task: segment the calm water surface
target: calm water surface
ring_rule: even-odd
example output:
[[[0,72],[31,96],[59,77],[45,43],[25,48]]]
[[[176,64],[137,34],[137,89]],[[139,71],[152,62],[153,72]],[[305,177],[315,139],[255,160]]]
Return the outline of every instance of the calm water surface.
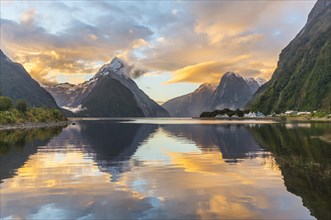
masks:
[[[1,189],[1,218],[50,219],[193,219],[261,218],[268,219],[330,219],[331,176],[331,125],[326,123],[272,124],[263,121],[244,123],[231,122],[170,119],[106,120],[85,120],[81,119],[65,128],[52,128],[23,131],[0,131]]]

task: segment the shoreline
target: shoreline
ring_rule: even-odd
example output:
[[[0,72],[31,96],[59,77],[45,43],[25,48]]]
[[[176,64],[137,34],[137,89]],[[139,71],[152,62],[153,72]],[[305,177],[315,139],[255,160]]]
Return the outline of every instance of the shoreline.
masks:
[[[0,131],[8,130],[25,129],[43,128],[50,127],[57,127],[69,125],[70,121],[60,121],[58,122],[30,122],[26,123],[12,124],[0,125]]]
[[[273,117],[255,118],[245,118],[241,117],[227,118],[223,118],[205,117],[192,117],[193,119],[208,120],[223,120],[225,121],[230,120],[228,121],[235,120],[243,120],[241,121],[250,120],[266,120],[275,121],[281,123],[302,122],[331,122],[331,118],[303,118],[297,117],[299,118],[291,117],[285,118],[277,117]]]

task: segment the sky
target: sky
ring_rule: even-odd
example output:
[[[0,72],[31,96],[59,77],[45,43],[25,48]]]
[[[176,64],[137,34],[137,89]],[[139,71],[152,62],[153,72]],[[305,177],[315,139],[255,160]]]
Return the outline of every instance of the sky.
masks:
[[[0,47],[9,58],[16,62],[22,63],[32,77],[41,83],[57,83],[68,82],[77,84],[89,79],[95,74],[102,65],[109,62],[116,56],[133,66],[135,70],[132,76],[140,88],[157,102],[162,103],[172,98],[191,92],[204,82],[218,83],[224,73],[230,71],[238,73],[245,77],[259,77],[269,80],[276,66],[280,52],[296,35],[303,28],[309,13],[316,1],[295,0],[289,1],[187,1],[44,1],[12,1],[1,0],[1,36]]]

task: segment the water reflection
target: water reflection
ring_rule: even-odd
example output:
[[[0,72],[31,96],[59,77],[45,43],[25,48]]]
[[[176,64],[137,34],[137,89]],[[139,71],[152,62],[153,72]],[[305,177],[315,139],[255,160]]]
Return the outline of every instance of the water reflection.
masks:
[[[250,130],[257,141],[266,149],[274,153],[277,164],[279,164],[288,191],[302,197],[304,205],[309,208],[312,214],[319,219],[331,219],[331,143],[328,138],[331,133],[331,124],[323,123],[321,124],[315,123],[307,124],[277,125],[265,125],[262,130],[252,126]]]
[[[299,192],[308,190],[299,184],[289,184],[297,167],[285,170],[280,158],[285,154],[279,154],[277,148],[283,140],[299,152],[302,145],[304,149],[314,148],[314,164],[324,158],[329,165],[329,158],[324,155],[329,153],[329,143],[317,138],[329,132],[330,127],[295,127],[288,130],[286,126],[274,125],[241,125],[189,124],[185,125],[164,123],[160,124],[120,123],[104,120],[79,121],[63,129],[61,133],[53,132],[54,137],[47,142],[33,142],[34,150],[25,154],[17,153],[16,158],[21,155],[23,161],[20,166],[4,167],[12,173],[15,168],[14,176],[3,176],[1,187],[1,217],[69,219],[85,219],[106,218],[125,219],[140,218],[153,219],[168,218],[172,219],[213,218],[312,218],[310,212],[319,217],[319,211],[328,216],[326,208],[330,203],[326,196],[331,194],[326,182],[319,180],[320,187],[326,195],[319,201],[319,194],[314,194],[312,189],[308,194],[316,196],[314,202],[322,201],[326,205],[318,207],[310,204],[305,196]],[[9,153],[1,157],[5,157],[10,161]],[[297,130],[301,130],[299,135],[293,135]],[[305,146],[303,139],[307,140],[307,136],[309,140]],[[12,136],[20,137],[19,133]],[[301,196],[305,205],[303,206]]]
[[[175,125],[165,125],[161,127],[170,132],[174,136],[179,137],[183,137],[189,140],[191,140],[203,150],[208,151],[215,148],[219,149],[222,154],[222,157],[226,159],[231,159],[242,158],[246,157],[250,154],[261,152],[262,149],[252,136],[247,129],[247,126],[239,125],[213,125],[207,124],[203,125],[199,124],[187,125]]]
[[[58,127],[56,128],[47,128],[27,130],[4,131],[0,131],[0,171],[0,182],[1,184],[3,179],[11,177],[15,174],[15,170],[23,165],[31,154],[35,154],[37,151],[37,146],[46,145],[51,138],[55,135],[61,132],[62,128]]]

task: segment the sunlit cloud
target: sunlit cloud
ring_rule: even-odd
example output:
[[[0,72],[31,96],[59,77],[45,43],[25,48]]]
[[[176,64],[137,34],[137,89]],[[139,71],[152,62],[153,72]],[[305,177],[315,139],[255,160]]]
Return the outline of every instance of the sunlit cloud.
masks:
[[[228,60],[223,62],[219,62],[215,61],[200,63],[193,65],[187,66],[181,69],[177,70],[173,72],[173,78],[165,83],[171,83],[184,82],[188,82],[197,83],[202,82],[217,83],[225,72],[235,72],[240,74],[245,77],[253,77],[251,76],[267,78],[273,70],[273,66],[267,66],[263,63],[251,62],[251,57],[248,55],[243,55],[232,60]]]
[[[241,1],[177,2],[148,3],[123,2],[117,3],[104,1],[76,3],[68,1],[62,2],[37,2],[24,3],[1,1],[1,47],[9,57],[15,61],[22,63],[34,78],[43,83],[54,82],[68,74],[72,74],[70,82],[80,82],[73,77],[83,74],[92,76],[104,63],[108,62],[115,56],[122,58],[130,64],[145,71],[137,72],[135,77],[156,72],[165,73],[172,72],[172,78],[163,84],[183,82],[194,83],[217,82],[226,71],[235,71],[245,76],[269,79],[277,64],[278,56],[282,48],[295,36],[305,23],[308,13],[314,2],[278,1],[260,1],[246,2]]]

